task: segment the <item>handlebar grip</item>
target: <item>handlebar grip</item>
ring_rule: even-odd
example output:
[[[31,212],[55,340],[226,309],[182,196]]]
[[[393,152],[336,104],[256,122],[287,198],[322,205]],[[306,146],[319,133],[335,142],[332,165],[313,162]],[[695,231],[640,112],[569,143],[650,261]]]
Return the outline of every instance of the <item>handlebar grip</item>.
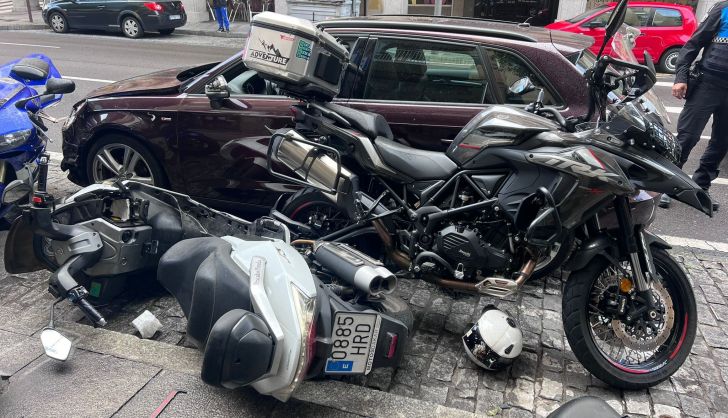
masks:
[[[81,299],[77,301],[77,305],[81,310],[87,318],[95,324],[102,327],[106,325],[106,322],[103,316],[85,299]]]
[[[47,160],[44,164],[42,161],[39,165],[38,180],[37,186],[37,191],[43,193],[47,192],[47,187],[48,165]]]

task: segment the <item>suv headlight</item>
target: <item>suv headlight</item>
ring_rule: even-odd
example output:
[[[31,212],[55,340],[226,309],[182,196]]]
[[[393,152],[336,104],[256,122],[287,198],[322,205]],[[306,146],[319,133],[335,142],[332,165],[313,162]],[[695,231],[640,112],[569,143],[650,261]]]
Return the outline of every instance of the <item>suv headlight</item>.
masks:
[[[86,100],[84,100],[84,101],[77,105],[73,107],[71,112],[69,116],[64,123],[62,127],[63,131],[67,130],[75,121],[78,115],[83,109],[86,105]]]
[[[14,148],[22,144],[30,137],[32,133],[32,129],[25,130],[19,131],[8,133],[9,134],[0,135],[0,151],[3,151]]]

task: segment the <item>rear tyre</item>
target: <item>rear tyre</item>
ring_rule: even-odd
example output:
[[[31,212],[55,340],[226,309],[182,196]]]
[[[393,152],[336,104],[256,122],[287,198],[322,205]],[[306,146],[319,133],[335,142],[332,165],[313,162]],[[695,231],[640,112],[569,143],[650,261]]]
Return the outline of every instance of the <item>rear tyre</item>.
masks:
[[[339,208],[334,201],[329,198],[322,192],[316,189],[310,188],[305,188],[291,195],[284,205],[281,211],[283,214],[295,221],[308,225],[314,232],[313,236],[305,237],[315,239],[330,234],[347,226],[352,223],[345,211]]]
[[[69,28],[67,20],[60,12],[52,12],[48,18],[49,25],[52,30],[57,33],[65,33],[69,31]]]
[[[127,16],[122,19],[121,25],[121,29],[124,35],[127,37],[135,39],[140,38],[144,35],[144,30],[140,22],[135,18],[131,16]]]
[[[676,72],[677,64],[680,48],[671,48],[664,52],[660,60],[659,65],[659,71],[666,73],[673,74]]]
[[[173,28],[171,29],[163,29],[159,30],[159,33],[162,35],[169,35],[173,33],[175,29]]]
[[[652,253],[657,274],[651,285],[656,302],[655,315],[658,330],[648,329],[648,322],[642,320],[646,314],[631,324],[627,324],[622,318],[603,312],[602,306],[608,307],[612,297],[619,291],[622,274],[605,258],[600,257],[581,270],[573,273],[566,283],[562,303],[564,329],[572,351],[584,367],[604,382],[614,387],[624,389],[640,389],[652,386],[668,378],[678,370],[689,354],[695,338],[697,323],[696,301],[689,280],[681,268],[665,250],[653,248]]]

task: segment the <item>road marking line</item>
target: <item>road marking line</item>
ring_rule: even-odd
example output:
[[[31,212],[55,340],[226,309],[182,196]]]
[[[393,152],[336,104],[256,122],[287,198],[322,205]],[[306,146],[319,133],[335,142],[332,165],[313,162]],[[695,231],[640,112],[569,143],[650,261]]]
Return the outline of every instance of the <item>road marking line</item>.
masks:
[[[667,82],[659,81],[655,83],[656,86],[663,87],[672,87],[674,83],[671,82]]]
[[[112,83],[116,81],[112,80],[99,79],[91,78],[79,77],[65,76],[61,76],[64,78],[72,80],[83,81],[93,82],[104,83]]]
[[[672,113],[677,113],[677,114],[681,113],[681,112],[683,108],[682,106],[667,106],[666,108],[667,112]]]
[[[716,178],[710,183],[713,184],[728,185],[728,179],[724,178]]]
[[[728,252],[728,243],[702,240],[662,235],[661,237],[671,245],[674,246],[679,246],[695,248],[723,252]]]
[[[62,47],[56,46],[42,45],[30,44],[20,43],[16,43],[0,42],[0,45],[22,46],[26,46],[40,48],[60,49]]]

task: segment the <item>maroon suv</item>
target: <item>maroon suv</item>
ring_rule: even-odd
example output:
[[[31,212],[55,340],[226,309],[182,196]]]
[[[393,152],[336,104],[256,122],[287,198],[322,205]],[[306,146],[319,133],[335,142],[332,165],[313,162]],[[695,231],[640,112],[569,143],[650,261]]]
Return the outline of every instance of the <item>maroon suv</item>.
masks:
[[[291,123],[290,98],[280,95],[275,85],[244,66],[238,54],[223,62],[183,69],[173,69],[114,83],[92,92],[86,99],[76,104],[63,131],[63,167],[75,183],[85,184],[115,177],[131,178],[186,193],[213,206],[228,208],[242,204],[249,208],[269,208],[281,193],[296,189],[268,175],[266,161],[269,131]],[[537,90],[520,96],[509,93],[509,85],[526,76],[545,91],[545,104],[561,107],[565,116],[587,113],[588,99],[582,74],[595,57],[589,50],[592,38],[534,27],[483,20],[405,16],[379,16],[325,21],[319,25],[348,45],[352,60],[343,80],[339,103],[385,115],[399,141],[421,149],[444,150],[467,121],[490,104],[522,106],[535,100]],[[205,86],[219,75],[225,76],[232,96],[214,108],[205,93]]]

